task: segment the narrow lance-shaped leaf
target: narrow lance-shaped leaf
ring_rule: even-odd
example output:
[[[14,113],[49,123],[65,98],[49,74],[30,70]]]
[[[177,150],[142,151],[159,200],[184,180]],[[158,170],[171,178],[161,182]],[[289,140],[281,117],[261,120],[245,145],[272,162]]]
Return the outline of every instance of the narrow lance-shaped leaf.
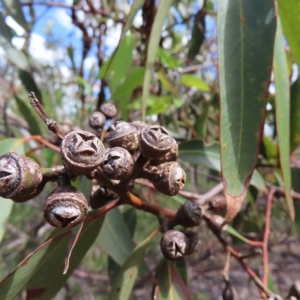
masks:
[[[145,2],[145,0],[134,0],[131,6],[131,8],[129,14],[128,14],[126,22],[124,26],[123,25],[122,33],[120,38],[120,42],[121,42],[126,33],[130,28],[139,9],[141,9]]]
[[[298,0],[288,0],[290,1],[282,0],[277,0],[278,6],[279,15],[281,20],[284,35],[287,39],[289,45],[291,49],[292,54],[297,64],[300,65],[300,21],[299,17],[300,13],[300,6]]]
[[[146,104],[149,95],[149,91],[150,83],[152,75],[153,68],[159,43],[161,37],[161,33],[165,18],[169,12],[170,7],[174,0],[164,0],[160,2],[153,23],[149,41],[147,52],[146,69],[144,77],[143,87],[142,100],[142,120],[145,120]]]
[[[279,18],[278,21],[275,41],[274,60],[274,71],[276,91],[275,101],[276,105],[276,126],[278,138],[279,154],[280,163],[283,177],[285,194],[288,207],[291,218],[293,221],[295,215],[293,203],[291,196],[291,172],[289,159],[290,149],[290,95],[289,74],[286,56],[285,53],[283,35],[280,20]]]
[[[5,10],[7,14],[11,16],[17,23],[25,29],[28,30],[28,24],[25,19],[21,6],[21,2],[17,0],[2,0],[2,3]]]
[[[119,265],[123,265],[126,260],[134,248],[134,245],[132,241],[132,238],[122,216],[118,208],[116,208],[106,213],[104,223],[102,229],[100,233],[100,240],[103,247],[107,252]]]
[[[44,243],[37,249],[28,256],[6,277],[0,282],[0,299],[14,299],[18,293],[22,290],[29,280],[42,260],[46,258],[54,251],[61,250],[61,247],[67,246],[67,238],[69,235],[67,231],[49,240]]]
[[[220,86],[221,110],[220,130],[221,152],[221,165],[227,205],[226,222],[232,220],[238,212],[246,194],[253,170],[255,166],[262,133],[263,123],[265,115],[266,99],[268,92],[268,85],[272,63],[275,33],[276,29],[275,4],[273,0],[260,1],[256,0],[223,0],[218,2],[218,55]]]
[[[135,16],[138,11],[143,5],[145,1],[146,0],[135,0],[133,2],[126,21],[125,25],[123,26],[121,35],[119,41],[118,45],[113,53],[111,57],[102,67],[99,76],[101,79],[105,77],[109,71],[117,53],[123,40],[126,35],[127,31],[129,30],[131,26]]]
[[[192,297],[188,290],[187,286],[185,284],[178,273],[173,263],[167,260],[163,260],[159,266],[157,272],[157,278],[158,284],[154,291],[154,295],[153,299],[162,300],[192,300]]]
[[[130,295],[138,273],[139,267],[143,259],[146,250],[151,240],[157,232],[156,229],[151,235],[135,248],[115,277],[112,284],[112,289],[109,298],[111,300],[127,300]]]
[[[199,10],[195,17],[195,18],[192,31],[192,35],[188,45],[189,47],[188,55],[187,55],[189,60],[193,60],[198,53],[201,46],[204,41],[205,37],[205,20],[206,10],[204,7],[200,10]]]
[[[43,133],[42,132],[40,127],[41,121],[38,117],[38,116],[34,111],[27,100],[28,99],[25,100],[17,95],[15,95],[16,102],[19,109],[23,117],[27,122],[29,126],[29,130],[30,134],[35,135],[40,135]]]
[[[30,64],[28,59],[26,55],[21,51],[15,48],[11,43],[12,35],[11,30],[7,25],[5,22],[4,17],[2,13],[0,13],[0,44],[3,48],[5,52],[5,54],[8,60],[15,65],[20,69],[25,70],[30,70]]]
[[[64,285],[75,269],[93,244],[98,235],[104,220],[104,216],[97,216],[97,211],[89,213],[83,227],[81,234],[78,239],[71,256],[69,269],[67,273],[63,274],[66,252],[70,234],[65,236],[64,240],[56,248],[51,251],[47,252],[47,255],[42,257],[32,275],[28,277],[27,290],[27,300],[39,299],[44,300],[53,299],[57,293]]]
[[[179,156],[182,160],[198,165],[206,166],[206,167],[220,172],[220,149],[218,144],[213,144],[209,146],[205,146],[202,140],[198,139],[190,140],[191,141],[184,142],[179,145]],[[262,192],[267,192],[267,188],[262,177],[258,171],[254,169],[253,175],[251,179],[250,184],[254,186],[259,190],[264,191]]]
[[[290,134],[291,132],[290,141],[290,152],[293,152],[300,144],[300,121],[299,123],[300,117],[300,79],[298,76],[298,79],[293,84],[291,87],[290,104]]]

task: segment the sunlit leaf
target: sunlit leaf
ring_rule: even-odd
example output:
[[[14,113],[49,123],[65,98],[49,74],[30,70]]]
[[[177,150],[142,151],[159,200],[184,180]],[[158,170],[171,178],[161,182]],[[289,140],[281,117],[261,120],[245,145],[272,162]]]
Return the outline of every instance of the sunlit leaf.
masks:
[[[159,43],[161,35],[162,28],[166,17],[173,2],[173,0],[165,0],[159,2],[159,5],[153,23],[151,32],[147,51],[146,70],[144,78],[143,86],[142,103],[142,120],[146,119],[145,118],[146,108],[146,103],[148,98],[149,92],[150,83],[154,64]]]
[[[156,101],[151,105],[147,111],[147,115],[159,114],[163,113],[167,110],[168,110],[170,106],[172,101],[170,97],[157,97]]]
[[[220,86],[221,112],[220,130],[222,175],[224,183],[227,206],[226,221],[232,220],[238,212],[246,194],[253,170],[255,166],[262,133],[262,126],[265,115],[266,97],[268,93],[268,84],[271,72],[276,24],[276,17],[275,4],[273,0],[267,0],[262,2],[258,0],[249,1],[245,0],[226,0],[218,2],[218,55]]]
[[[130,28],[133,22],[134,18],[136,15],[139,9],[141,9],[145,2],[145,0],[134,0],[132,3],[130,11],[127,17],[125,25],[123,27],[121,36],[120,41],[121,42],[124,37],[125,36],[127,32]]]
[[[16,0],[2,0],[2,3],[5,10],[7,14],[11,16],[17,23],[25,29],[28,30],[28,24],[26,21],[22,10],[20,1]]]
[[[278,148],[276,144],[275,144],[271,138],[265,135],[263,137],[263,144],[262,142],[263,149],[263,153],[265,157],[269,160],[275,159],[275,161],[278,157]]]
[[[132,65],[132,58],[133,52],[135,45],[134,37],[131,35],[126,35],[118,47],[114,55],[102,66],[99,77],[102,79],[105,78],[108,80],[111,91],[113,93],[121,81],[125,79],[125,76]]]
[[[180,81],[182,84],[188,87],[194,87],[202,91],[210,91],[210,89],[208,85],[202,80],[190,74],[185,74],[181,76]]]
[[[281,166],[284,184],[285,195],[291,219],[294,220],[294,215],[295,215],[293,203],[290,192],[291,188],[291,174],[289,157],[290,151],[290,107],[289,109],[290,94],[289,75],[286,57],[285,53],[283,35],[280,20],[278,20],[275,42],[274,59],[274,71],[276,91],[275,99],[276,107],[276,126],[278,138],[280,166]]]
[[[12,35],[11,30],[6,24],[2,13],[0,11],[0,44],[3,48],[5,52],[5,54],[8,60],[19,68],[23,70],[30,70],[30,66],[29,61],[26,55],[21,51],[15,48],[11,43]]]
[[[15,138],[7,138],[1,141],[0,142],[0,155],[2,155],[8,152],[15,152],[19,154],[24,155],[24,146],[22,142],[21,144],[21,139]]]
[[[157,50],[157,55],[158,57],[161,61],[163,65],[171,69],[173,69],[182,65],[182,62],[178,59],[175,56],[171,55],[169,51],[164,49],[160,47]]]
[[[300,6],[298,0],[288,0],[290,1],[282,0],[278,0],[278,9],[282,25],[284,35],[287,39],[289,45],[291,49],[292,54],[297,64],[300,65],[300,22],[299,18],[300,12]]]
[[[143,77],[145,72],[145,68],[143,67],[137,67],[128,73],[124,81],[112,95],[112,98],[115,99],[121,98],[124,94],[129,94],[133,92],[133,90],[142,85],[143,81]]]
[[[132,94],[136,88],[142,86],[145,69],[144,67],[136,67],[126,75],[126,77],[122,83],[118,86],[113,93],[111,98],[116,102],[119,103],[119,109],[121,113],[122,117],[122,119],[126,120],[128,115],[128,105],[132,97]]]

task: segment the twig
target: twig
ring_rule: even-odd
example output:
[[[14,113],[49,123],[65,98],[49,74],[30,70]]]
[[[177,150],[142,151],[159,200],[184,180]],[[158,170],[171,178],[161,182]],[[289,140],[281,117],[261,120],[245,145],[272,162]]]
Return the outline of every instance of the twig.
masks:
[[[266,183],[266,185],[270,188],[275,190],[275,193],[279,193],[281,195],[285,195],[285,192],[283,188],[282,187],[271,185],[273,184]],[[291,190],[291,197],[295,200],[300,200],[300,193],[298,193],[293,190]]]
[[[199,205],[202,205],[208,200],[215,196],[223,190],[223,183],[221,182],[215,186],[210,190],[204,194],[200,195],[196,193],[192,193],[187,191],[179,191],[178,194],[187,199],[192,201],[196,201]],[[142,185],[152,189],[155,189],[152,183],[146,180],[140,179],[136,179],[135,182],[136,183],[140,185]]]
[[[258,277],[255,273],[243,260],[241,253],[238,252],[227,243],[225,239],[221,236],[219,231],[218,230],[211,221],[209,216],[205,215],[204,214],[203,218],[206,222],[208,226],[208,227],[214,234],[227,251],[229,251],[234,258],[235,256],[235,258],[247,273],[249,276],[253,281],[258,288],[262,291],[269,297],[270,297],[275,294],[274,293],[268,289]]]
[[[55,2],[56,3],[46,2],[22,2],[21,5],[24,6],[29,6],[38,5],[50,7],[57,7],[67,9],[73,10],[71,9],[83,11],[88,14],[90,13],[92,14],[96,14],[100,15],[104,17],[111,17],[111,15],[110,13],[98,8],[97,10],[95,7],[93,11],[86,9],[82,6],[78,5],[69,6],[69,5],[63,3],[59,3]],[[116,18],[115,21],[118,22],[124,23],[124,20],[122,19]]]
[[[271,210],[272,202],[275,191],[275,189],[271,189],[269,192],[267,199],[266,211],[265,218],[265,227],[263,241],[263,280],[262,280],[265,286],[267,286],[268,276],[268,270],[269,268],[268,263],[269,259],[268,254],[268,241],[270,232],[270,228]]]
[[[17,143],[16,144],[12,150],[13,151],[19,144],[27,142],[31,140],[35,140],[49,148],[59,153],[60,152],[60,148],[54,145],[46,140],[41,136],[35,135],[37,136],[31,136],[23,138]]]
[[[226,255],[226,259],[224,268],[222,272],[222,275],[225,281],[229,281],[230,265],[230,261],[231,255],[230,251],[227,251]]]
[[[65,134],[63,131],[56,122],[52,119],[48,117],[39,101],[35,96],[34,92],[30,92],[28,96],[29,96],[31,105],[35,110],[46,125],[47,125],[48,129],[58,136],[59,138],[63,139],[65,135]]]
[[[221,192],[224,188],[223,183],[221,182],[215,186],[210,190],[206,193],[200,196],[200,199],[197,200],[197,202],[199,205],[203,205],[206,201],[212,198]]]
[[[97,213],[91,216],[90,216],[84,220],[84,222],[91,221],[89,220],[95,219],[111,210],[122,204],[119,199],[117,199],[110,202],[100,209],[99,209]]]
[[[129,192],[128,192],[120,198],[123,204],[128,204],[133,206],[138,209],[148,212],[155,215],[159,217],[162,216],[166,217],[170,220],[174,219],[176,215],[176,211],[175,210],[171,210],[142,200]]]
[[[67,254],[65,258],[63,274],[65,274],[68,272],[70,260],[73,250],[78,240],[83,228],[84,224],[83,221],[79,226],[78,230],[76,233],[72,230],[70,234],[69,245],[68,244]]]

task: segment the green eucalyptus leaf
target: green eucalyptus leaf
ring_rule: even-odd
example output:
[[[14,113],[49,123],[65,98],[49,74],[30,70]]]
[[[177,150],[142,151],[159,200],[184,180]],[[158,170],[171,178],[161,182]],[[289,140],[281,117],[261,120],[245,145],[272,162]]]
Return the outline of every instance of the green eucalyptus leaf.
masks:
[[[220,84],[221,116],[220,123],[221,161],[223,178],[227,203],[226,221],[232,220],[238,212],[246,195],[251,176],[256,164],[258,150],[260,145],[265,114],[266,100],[271,73],[275,34],[276,30],[276,12],[274,0],[259,1],[261,0],[225,0],[218,2],[218,59]]]
[[[112,285],[111,294],[110,292],[109,300],[125,300],[129,299],[130,295],[138,273],[140,264],[141,264],[148,246],[153,237],[156,233],[156,231],[147,238],[134,249],[118,273],[113,280]]]
[[[284,184],[285,195],[291,219],[294,220],[295,215],[293,203],[290,192],[291,188],[291,181],[290,158],[289,159],[290,151],[290,109],[289,105],[290,97],[290,93],[289,74],[286,56],[284,47],[284,38],[281,26],[280,19],[278,21],[275,41],[274,62],[274,72],[276,91],[275,99],[276,107],[276,125],[278,140],[280,167],[281,167]]]

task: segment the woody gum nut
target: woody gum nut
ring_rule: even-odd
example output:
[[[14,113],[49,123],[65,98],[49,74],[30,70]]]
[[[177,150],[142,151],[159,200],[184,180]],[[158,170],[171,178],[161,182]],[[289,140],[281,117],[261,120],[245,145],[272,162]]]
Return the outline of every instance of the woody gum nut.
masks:
[[[103,127],[106,121],[106,117],[100,112],[99,111],[95,111],[90,117],[89,120],[89,124],[91,128],[95,129],[99,129]]]
[[[102,142],[93,134],[85,131],[77,130],[78,131],[73,131],[66,135],[62,141],[61,146],[61,151],[62,161],[66,169],[71,173],[77,175],[83,175],[87,174],[93,170],[101,164],[104,154],[105,148]]]
[[[108,142],[111,147],[121,147],[125,149],[130,152],[136,150],[138,146],[139,140],[138,135],[138,131],[135,126],[123,121],[121,121],[116,124],[115,129],[116,130],[111,131],[107,139]]]
[[[198,204],[196,202],[188,201],[181,206],[177,212],[176,217],[175,219],[177,223],[185,227],[192,227],[200,225],[202,218],[202,211]]]
[[[112,118],[116,116],[117,114],[117,110],[114,104],[110,103],[103,103],[100,107],[100,111],[108,118]]]
[[[186,180],[186,176],[183,170],[177,162],[167,162],[154,167],[152,170],[153,173],[152,178],[149,178],[157,190],[162,193],[167,195],[172,196],[176,195],[184,186]]]
[[[0,197],[11,199],[15,202],[24,202],[33,198],[39,194],[43,188],[42,182],[43,178],[42,172],[40,166],[32,159],[22,155],[12,152],[10,152],[0,156]]]
[[[170,149],[174,143],[174,139],[164,127],[157,125],[153,125],[147,127],[142,130],[140,137],[140,141],[139,145],[141,153],[147,158],[151,160],[156,160],[160,158],[166,154]]]
[[[104,174],[108,177],[112,179],[119,180],[123,180],[129,178],[132,174],[134,166],[134,162],[132,157],[130,153],[125,149],[120,147],[115,147],[106,151],[103,161],[102,166]]]
[[[166,232],[165,232],[161,239],[160,245],[162,253],[167,259],[174,260],[178,259],[182,257],[186,254],[186,250],[188,246],[188,239],[185,235],[185,234],[179,231],[174,230],[170,230]]]
[[[51,225],[58,228],[69,228],[74,226],[78,224],[86,218],[87,213],[88,209],[88,205],[87,201],[82,193],[74,187],[70,185],[62,185],[54,189],[47,199],[44,206],[44,216],[47,222]]]

